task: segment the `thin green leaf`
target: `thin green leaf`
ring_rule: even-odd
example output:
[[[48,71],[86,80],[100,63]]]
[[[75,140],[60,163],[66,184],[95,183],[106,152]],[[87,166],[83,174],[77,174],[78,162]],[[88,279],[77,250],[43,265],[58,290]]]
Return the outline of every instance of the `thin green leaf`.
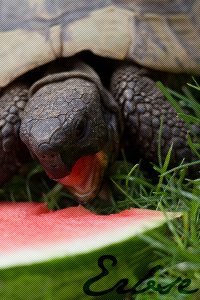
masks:
[[[165,161],[162,169],[161,174],[158,185],[156,191],[157,192],[159,192],[161,186],[163,181],[164,176],[163,175],[166,171],[169,164],[171,153],[173,145],[173,143],[172,143],[165,159]]]
[[[181,94],[177,92],[170,89],[171,88],[166,88],[169,93],[179,99],[187,103],[190,103],[189,99]]]
[[[185,168],[181,170],[180,173],[180,177],[177,181],[177,186],[180,190],[182,188],[182,184],[185,178],[186,172],[187,172],[187,168]]]
[[[125,191],[111,178],[111,179],[113,182],[117,187],[125,196],[139,207],[142,208],[142,206],[136,201],[134,200],[136,199],[134,199]]]
[[[157,83],[157,85],[166,97],[171,103],[174,106],[177,111],[178,112],[182,113],[183,112],[182,110],[178,104],[173,98],[166,88],[165,87],[159,80]]]
[[[183,112],[181,108],[178,104],[173,98],[168,91],[160,81],[156,83],[158,84],[157,85],[166,97],[171,103],[177,111],[178,113],[182,113],[183,115]],[[185,120],[186,123],[188,127],[191,131],[195,137],[198,142],[199,140],[192,127],[188,120]]]
[[[30,189],[29,181],[27,178],[26,187],[27,197],[29,202],[32,202],[32,197]]]
[[[142,184],[142,185],[154,190],[155,190],[155,186],[151,184],[148,182],[147,181],[135,176],[130,176],[129,179],[129,181],[137,182],[137,184]],[[116,174],[118,175],[113,175],[108,178],[113,179],[122,179],[120,180],[125,179],[126,181],[127,175],[123,174]]]
[[[152,162],[150,163],[153,165],[153,169],[157,171],[159,173],[161,173],[161,171],[160,167],[159,167],[155,164]]]
[[[30,171],[27,177],[28,180],[34,175],[41,172],[45,172],[44,171],[43,167],[39,164],[37,164],[35,168]]]
[[[200,86],[195,79],[193,75],[192,77],[193,81],[195,82],[196,86],[200,88]]]
[[[200,91],[200,87],[192,85],[192,84],[187,83],[188,85],[189,86]]]
[[[59,193],[63,188],[63,185],[59,183],[56,183],[56,184],[48,193],[44,194],[43,195],[39,202],[47,202],[48,204],[48,208],[50,209],[54,209],[56,207],[58,210],[59,208],[58,204],[57,206],[57,201],[60,196]]]
[[[172,191],[178,195],[176,196],[183,196],[189,199],[189,200],[193,200],[192,199],[198,202],[200,202],[200,195],[195,195],[191,192],[188,192],[183,190],[179,190],[173,187],[163,185],[162,187],[167,189],[165,190],[168,190],[172,192]]]
[[[197,151],[190,137],[189,132],[187,132],[188,143],[191,148],[195,153],[198,157],[200,160],[200,155]]]
[[[186,177],[186,181],[190,182],[197,185],[200,185],[200,178],[194,180],[190,179],[187,179]]]
[[[181,169],[188,167],[189,167],[196,164],[200,164],[200,160],[197,160],[197,161],[189,163],[182,165],[178,165],[180,166],[171,169],[162,174],[164,176],[165,176],[170,173],[178,170]]]
[[[129,179],[132,173],[136,168],[139,164],[136,164],[130,171],[127,176],[126,179],[126,190],[128,193],[128,187]]]
[[[194,111],[194,112],[199,119],[200,117],[200,104],[197,102],[188,88],[184,86],[183,88],[182,88],[188,99],[188,101],[191,105]]]
[[[182,242],[178,234],[177,233],[176,229],[171,220],[170,221],[166,213],[166,212],[163,207],[161,202],[160,204],[160,208],[164,215],[166,219],[168,225],[173,234],[176,241],[181,250],[185,250],[184,244]]]
[[[124,149],[121,149],[123,159],[125,166],[127,174],[129,171],[128,164],[126,158],[126,157]]]
[[[178,117],[184,119],[185,121],[189,121],[197,124],[200,125],[200,120],[197,118],[193,116],[182,113],[178,113]]]
[[[162,161],[161,148],[161,144],[162,132],[163,124],[164,116],[163,114],[161,120],[160,125],[158,139],[158,159],[160,168],[162,169]]]
[[[43,172],[44,171],[43,167],[39,164],[37,164],[36,167],[33,168],[29,173],[26,180],[26,187],[27,197],[29,202],[32,202],[32,196],[31,194],[29,182],[30,182],[30,178],[34,175],[40,172]]]

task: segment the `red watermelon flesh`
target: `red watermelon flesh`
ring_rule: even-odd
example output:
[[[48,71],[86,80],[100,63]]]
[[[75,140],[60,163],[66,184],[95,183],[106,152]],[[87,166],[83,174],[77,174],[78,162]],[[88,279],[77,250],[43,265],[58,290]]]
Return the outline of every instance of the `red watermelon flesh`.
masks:
[[[68,208],[57,211],[49,211],[45,203],[26,203],[0,202],[0,300],[25,300],[29,299],[34,300],[45,300],[49,299],[60,300],[79,300],[94,299],[105,300],[109,299],[124,300],[125,295],[119,293],[115,290],[99,297],[88,295],[83,288],[90,279],[100,274],[101,270],[98,264],[100,258],[105,258],[105,255],[117,259],[117,265],[113,266],[112,261],[106,258],[105,264],[109,274],[91,285],[91,291],[103,291],[115,286],[117,282],[125,278],[130,279],[131,286],[146,275],[149,268],[149,263],[155,262],[157,258],[154,248],[144,241],[140,236],[148,234],[155,236],[159,233],[164,236],[167,232],[166,219],[162,212],[132,208],[116,214],[106,215],[97,215],[89,211],[82,206]],[[180,213],[167,213],[168,217],[172,219],[181,215]]]
[[[45,203],[35,203],[23,202],[19,203],[7,202],[0,202],[0,267],[6,267],[10,265],[22,264],[27,260],[27,256],[30,257],[29,263],[54,258],[55,256],[60,257],[83,253],[105,246],[125,240],[134,234],[138,234],[147,229],[159,226],[165,218],[162,212],[145,209],[139,209],[131,208],[117,214],[105,215],[97,215],[93,213],[81,206],[68,208],[57,211],[49,211]]]

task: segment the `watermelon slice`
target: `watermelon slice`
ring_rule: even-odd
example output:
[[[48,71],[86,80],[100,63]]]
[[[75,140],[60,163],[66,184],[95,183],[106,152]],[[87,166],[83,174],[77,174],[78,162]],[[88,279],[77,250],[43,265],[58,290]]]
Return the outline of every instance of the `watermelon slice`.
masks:
[[[0,202],[0,300],[11,300],[66,300],[75,299],[79,300],[94,299],[124,299],[125,295],[119,294],[115,290],[104,295],[97,296],[88,295],[83,289],[87,281],[100,274],[102,270],[98,265],[99,258],[106,257],[102,264],[108,270],[108,274],[91,284],[90,290],[100,292],[112,287],[121,279],[128,278],[130,287],[142,276],[147,273],[149,263],[156,258],[152,248],[141,239],[138,235],[157,230],[165,234],[167,227],[163,212],[131,208],[120,213],[106,216],[92,213],[80,205],[76,207],[72,207],[57,211],[49,211],[45,203],[26,203]],[[180,214],[168,213],[170,219],[181,215]],[[112,261],[115,257],[117,261],[115,266]]]

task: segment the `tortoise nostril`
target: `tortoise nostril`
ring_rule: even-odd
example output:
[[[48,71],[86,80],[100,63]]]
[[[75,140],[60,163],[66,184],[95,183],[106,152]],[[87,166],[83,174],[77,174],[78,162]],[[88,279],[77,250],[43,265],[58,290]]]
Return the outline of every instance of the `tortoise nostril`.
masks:
[[[50,167],[54,168],[58,167],[57,164],[51,164]]]
[[[43,153],[42,158],[45,159],[49,157],[49,158],[52,157],[50,158],[55,158],[55,154],[52,154],[48,155],[50,154],[44,155]]]

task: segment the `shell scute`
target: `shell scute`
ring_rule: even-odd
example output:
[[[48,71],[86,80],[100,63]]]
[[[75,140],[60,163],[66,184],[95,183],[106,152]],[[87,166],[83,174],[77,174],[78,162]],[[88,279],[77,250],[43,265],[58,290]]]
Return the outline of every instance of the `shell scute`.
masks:
[[[68,0],[64,1],[48,0],[16,0],[10,1],[2,0],[0,14],[0,87],[4,86],[20,75],[27,71],[51,61],[62,56],[67,57],[83,50],[89,50],[98,55],[118,59],[130,59],[144,66],[156,69],[175,72],[186,72],[200,75],[200,0],[181,1],[153,0],[149,1],[143,0],[128,1],[112,0]]]

